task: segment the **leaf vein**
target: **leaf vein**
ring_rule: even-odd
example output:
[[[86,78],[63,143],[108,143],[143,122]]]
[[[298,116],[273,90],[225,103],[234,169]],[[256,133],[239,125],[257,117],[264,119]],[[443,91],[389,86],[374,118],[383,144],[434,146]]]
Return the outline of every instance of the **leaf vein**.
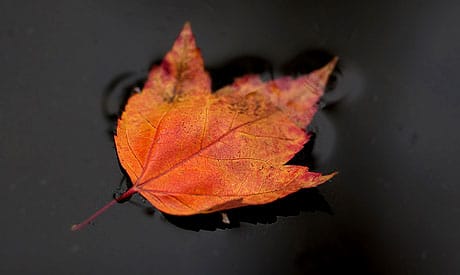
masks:
[[[203,125],[202,136],[201,134],[200,149],[204,148],[203,147],[203,144],[207,130],[209,117],[209,99],[208,99],[206,104],[205,111],[205,115]]]
[[[143,118],[152,129],[156,129],[157,127],[154,126],[148,118],[144,116],[144,115],[141,111],[137,110],[136,110],[139,115]]]
[[[227,161],[231,161],[248,160],[264,162],[268,164],[270,163],[269,161],[261,159],[246,157],[228,158],[222,158],[214,157],[210,156],[200,155],[200,157],[217,160]]]
[[[183,201],[177,197],[172,195],[168,195],[168,197],[175,199],[177,201],[188,208],[192,210],[193,210],[195,209],[191,207]]]
[[[276,139],[280,140],[293,141],[294,139],[284,137],[272,136],[256,135],[250,133],[239,131],[238,133],[249,136],[257,138],[267,138]]]
[[[159,119],[158,123],[157,130],[153,139],[152,138],[152,143],[147,154],[147,156],[146,158],[147,164],[144,168],[141,174],[138,178],[135,184],[133,185],[138,185],[138,182],[143,176],[148,169],[149,167],[149,161],[154,150],[155,146],[156,145],[160,143],[156,142],[154,142],[158,140],[158,136],[160,131],[159,129],[161,124],[166,116],[170,111],[173,107],[173,105],[171,105],[163,114],[161,118]]]
[[[125,134],[127,141],[128,148],[131,153],[137,161],[141,168],[144,169],[144,167],[142,163],[136,154],[131,145],[130,140],[128,133],[128,129],[126,129]]]

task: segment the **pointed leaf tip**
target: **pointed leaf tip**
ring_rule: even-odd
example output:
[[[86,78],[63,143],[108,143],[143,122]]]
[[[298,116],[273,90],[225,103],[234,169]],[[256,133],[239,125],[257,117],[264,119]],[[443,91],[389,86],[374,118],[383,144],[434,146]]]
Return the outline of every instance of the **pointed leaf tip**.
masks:
[[[322,86],[325,86],[330,76],[337,64],[339,59],[336,55],[333,59],[321,68],[316,71],[315,73],[318,77]]]
[[[176,43],[183,40],[183,39],[187,39],[185,41],[193,42],[194,47],[195,45],[195,37],[194,37],[190,22],[186,22],[183,27],[176,40]]]
[[[187,30],[185,29],[190,30],[191,30],[191,23],[188,21],[186,21],[183,27],[183,30]]]
[[[143,102],[150,101],[149,105],[171,102],[183,96],[188,95],[211,94],[211,83],[209,75],[205,70],[201,53],[196,44],[195,38],[189,23],[187,22],[176,39],[171,49],[166,55],[161,64],[152,68],[142,91],[137,98],[139,98],[136,104],[129,104],[139,110],[144,105]],[[135,101],[133,96],[130,100]]]

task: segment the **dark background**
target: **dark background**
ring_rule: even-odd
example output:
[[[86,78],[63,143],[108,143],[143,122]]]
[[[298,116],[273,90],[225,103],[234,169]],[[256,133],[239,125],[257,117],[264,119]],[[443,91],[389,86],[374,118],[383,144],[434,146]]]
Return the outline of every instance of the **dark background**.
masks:
[[[1,187],[0,274],[168,274],[326,274],[351,271],[357,274],[460,274],[460,188],[458,184],[459,127],[460,3],[442,1],[243,1],[207,1],[58,1],[0,1],[0,157]],[[115,206],[82,232],[70,232],[70,225],[80,221],[111,199],[119,189],[123,174],[119,167],[112,138],[108,134],[114,126],[113,120],[127,91],[144,79],[151,64],[163,58],[186,20],[191,22],[206,63],[219,86],[240,73],[255,72],[278,76],[312,69],[326,63],[327,52],[341,57],[340,70],[311,128],[316,134],[312,152],[299,157],[321,172],[340,171],[334,180],[314,190],[305,191],[269,206],[229,212],[233,223],[229,229],[215,221],[215,216],[176,220],[153,210],[137,196],[131,202]]]

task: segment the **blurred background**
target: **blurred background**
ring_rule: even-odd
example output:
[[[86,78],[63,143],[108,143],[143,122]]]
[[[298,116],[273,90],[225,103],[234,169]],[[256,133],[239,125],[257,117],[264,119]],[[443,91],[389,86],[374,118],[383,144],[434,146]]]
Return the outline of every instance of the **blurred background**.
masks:
[[[0,1],[0,171],[2,178],[0,244],[0,273],[5,274],[292,274],[332,274],[347,272],[358,274],[458,274],[460,270],[460,189],[457,178],[459,148],[459,96],[460,2],[450,1],[102,1]],[[338,177],[316,189],[307,190],[266,206],[240,209],[229,212],[231,226],[224,226],[215,215],[181,218],[164,216],[139,197],[111,209],[85,230],[70,233],[70,225],[79,222],[126,188],[127,183],[118,164],[112,136],[116,118],[133,88],[141,86],[150,67],[163,57],[186,21],[190,21],[216,89],[231,82],[233,78],[248,73],[260,73],[266,78],[305,73],[323,65],[334,55],[340,56],[340,63],[320,104],[321,108],[309,129],[315,138],[294,160],[320,172],[340,171]]]

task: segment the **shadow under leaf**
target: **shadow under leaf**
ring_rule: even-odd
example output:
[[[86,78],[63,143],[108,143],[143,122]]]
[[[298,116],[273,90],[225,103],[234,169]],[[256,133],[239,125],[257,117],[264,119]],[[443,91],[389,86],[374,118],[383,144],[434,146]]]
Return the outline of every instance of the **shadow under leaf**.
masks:
[[[314,212],[318,211],[332,214],[332,211],[328,203],[316,188],[301,190],[284,198],[268,204],[256,206],[248,206],[240,208],[232,209],[225,211],[231,224],[226,224],[222,222],[222,217],[220,213],[201,214],[190,216],[176,216],[164,214],[166,220],[181,228],[194,231],[204,230],[213,231],[217,229],[223,229],[239,227],[242,222],[253,224],[270,224],[276,222],[278,216],[296,216],[303,212]]]

